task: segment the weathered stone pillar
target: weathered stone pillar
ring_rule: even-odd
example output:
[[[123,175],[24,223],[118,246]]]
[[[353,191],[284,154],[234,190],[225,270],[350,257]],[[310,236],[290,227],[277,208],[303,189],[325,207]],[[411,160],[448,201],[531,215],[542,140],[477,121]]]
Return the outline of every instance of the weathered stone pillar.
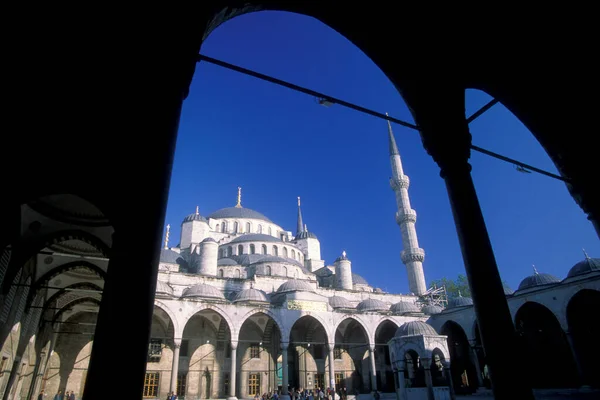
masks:
[[[371,391],[373,392],[377,391],[376,367],[375,358],[375,344],[369,344],[369,351],[370,365],[371,387]]]
[[[8,380],[5,386],[5,391],[3,395],[2,400],[8,400],[10,395],[13,388],[12,386],[16,383],[16,379],[20,369],[21,365],[21,355],[18,354],[15,358],[9,375]]]
[[[41,351],[37,360],[33,373],[33,377],[31,381],[29,390],[27,399],[34,399],[36,395],[40,381],[45,371],[46,353],[45,351]]]
[[[289,382],[288,371],[288,352],[289,342],[281,342],[282,350],[282,393],[280,397],[281,400],[290,400],[289,392],[288,387]]]
[[[182,339],[174,339],[173,355],[172,366],[171,376],[170,391],[175,392],[178,396],[183,394],[177,393],[177,388],[178,370],[179,362],[180,348]]]
[[[427,389],[427,394],[428,400],[435,400],[435,398],[433,388],[433,382],[431,372],[431,359],[421,358],[420,360],[422,365],[424,369],[425,380]]]
[[[404,366],[400,366],[401,362],[399,363],[399,367],[397,370],[396,375],[398,383],[398,389],[396,389],[397,396],[398,400],[407,400],[406,385],[404,373]]]
[[[329,375],[330,385],[329,385],[333,390],[336,394],[335,389],[336,389],[335,384],[335,366],[334,351],[335,343],[330,343],[328,344],[329,354]],[[335,394],[334,395],[335,398]]]
[[[494,396],[497,400],[518,398],[525,400],[533,400],[533,394],[522,364],[514,361],[514,353],[518,346],[517,338],[489,237],[470,172],[472,168],[469,164],[471,137],[465,117],[464,102],[464,87],[449,87],[442,81],[434,80],[423,86],[414,85],[402,91],[404,97],[412,111],[420,131],[424,147],[440,167],[441,175],[445,182],[456,227],[477,318],[493,385]]]
[[[238,341],[232,340],[230,344],[231,350],[231,358],[229,390],[229,395],[228,400],[237,400],[236,393],[237,381],[236,383],[237,361],[237,349]]]
[[[442,360],[442,364],[444,368],[444,376],[448,383],[449,390],[450,392],[450,396],[451,400],[455,400],[455,394],[452,377],[450,368],[451,366],[449,361],[444,360],[443,362]]]
[[[565,332],[568,343],[571,350],[574,361],[576,365],[578,376],[580,380],[580,384],[583,386],[588,384],[587,380],[579,359],[577,349],[575,346],[571,332]]]

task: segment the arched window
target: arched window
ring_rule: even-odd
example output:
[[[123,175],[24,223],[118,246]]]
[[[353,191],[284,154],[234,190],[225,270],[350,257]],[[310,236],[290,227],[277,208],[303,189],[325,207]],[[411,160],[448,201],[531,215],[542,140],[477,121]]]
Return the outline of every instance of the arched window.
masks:
[[[238,245],[238,255],[242,255],[243,253],[243,245]]]
[[[228,246],[227,251],[227,256],[230,257],[233,255],[233,250],[232,246]]]
[[[220,224],[217,224],[215,230],[217,232],[221,231],[220,230]]]
[[[223,221],[221,228],[222,228],[221,231],[222,233],[226,233],[227,231],[227,221]]]
[[[224,273],[223,269],[219,269],[218,273],[218,277],[223,278],[224,274]]]
[[[284,276],[286,276],[287,278],[288,274],[288,270],[286,266],[283,267]]]
[[[226,250],[224,248],[220,250],[220,258],[224,258],[226,254]]]
[[[272,229],[269,225],[268,232],[268,233],[271,237],[272,235]]]
[[[288,258],[288,250],[285,246],[283,249],[283,256],[284,258]]]
[[[291,258],[294,259],[296,258],[295,250],[291,250]]]
[[[250,244],[250,254],[255,254],[255,246],[254,244]]]
[[[262,234],[262,225],[259,224],[258,226],[257,233]]]
[[[236,220],[234,223],[234,228],[233,233],[238,233],[239,225],[239,224]]]
[[[268,266],[267,264],[265,274],[269,276],[272,274],[271,266]]]
[[[267,247],[264,243],[262,246],[262,254],[268,254],[267,251]]]
[[[276,245],[273,245],[273,253],[271,253],[275,256],[278,256],[278,249]]]
[[[239,269],[236,269],[235,272],[235,277],[239,279],[240,277],[241,279],[241,273]]]
[[[246,232],[249,233],[251,232],[251,224],[252,223],[248,222],[246,224]]]

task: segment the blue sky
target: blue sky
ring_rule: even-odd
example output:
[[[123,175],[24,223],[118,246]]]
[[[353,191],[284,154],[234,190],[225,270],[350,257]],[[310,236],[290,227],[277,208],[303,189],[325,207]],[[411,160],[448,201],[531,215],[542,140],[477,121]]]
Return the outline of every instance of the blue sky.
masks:
[[[346,249],[354,270],[375,286],[391,292],[408,292],[405,268],[400,260],[401,235],[393,217],[397,207],[388,182],[390,172],[385,121],[338,106],[322,107],[312,97],[206,63],[198,64],[189,95],[184,104],[177,143],[166,221],[171,224],[171,246],[178,243],[181,220],[198,206],[202,215],[235,204],[237,187],[243,187],[242,205],[263,213],[288,230],[295,231],[297,196],[301,196],[305,223],[321,240],[322,256],[329,264]],[[370,59],[344,37],[315,19],[284,12],[262,12],[239,16],[216,29],[203,45],[202,54],[280,78],[412,122],[409,110],[389,80]],[[593,228],[561,182],[541,175],[520,173],[511,165],[474,152],[471,159],[474,180],[502,277],[513,289],[535,267],[564,279],[570,267],[583,258],[582,247],[592,256],[600,257],[600,244]],[[436,164],[424,150],[417,132],[393,125],[406,174],[411,178],[410,194],[413,208],[417,211],[417,234],[426,254],[424,266],[427,281],[464,274],[464,266],[445,187]],[[497,105],[470,125],[474,144],[556,173],[556,169],[540,145],[524,126],[501,105]],[[468,90],[466,108],[469,115],[491,99],[485,93]]]

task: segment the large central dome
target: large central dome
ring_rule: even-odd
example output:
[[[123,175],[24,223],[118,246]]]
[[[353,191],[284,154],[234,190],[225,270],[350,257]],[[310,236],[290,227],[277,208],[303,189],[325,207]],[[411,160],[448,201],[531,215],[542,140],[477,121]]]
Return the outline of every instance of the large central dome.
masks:
[[[261,213],[254,210],[248,208],[238,207],[228,207],[216,211],[209,215],[208,214],[208,218],[216,219],[233,218],[238,218],[255,219],[267,221],[272,223],[272,221]]]

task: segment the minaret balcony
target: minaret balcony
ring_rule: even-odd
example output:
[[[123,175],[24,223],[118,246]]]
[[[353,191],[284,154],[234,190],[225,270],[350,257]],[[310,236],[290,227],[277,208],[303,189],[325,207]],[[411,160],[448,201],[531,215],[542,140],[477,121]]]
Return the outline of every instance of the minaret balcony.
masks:
[[[417,218],[417,215],[415,210],[411,209],[404,209],[396,212],[396,221],[398,225],[401,225],[407,223],[415,223]]]
[[[423,249],[421,248],[408,248],[410,249],[406,249],[401,252],[401,259],[404,264],[406,264],[410,262],[423,262],[425,257],[425,253]]]
[[[408,188],[410,184],[410,180],[408,176],[404,175],[403,175],[398,178],[394,178],[390,179],[390,184],[393,190],[396,191],[400,189],[408,189]]]

